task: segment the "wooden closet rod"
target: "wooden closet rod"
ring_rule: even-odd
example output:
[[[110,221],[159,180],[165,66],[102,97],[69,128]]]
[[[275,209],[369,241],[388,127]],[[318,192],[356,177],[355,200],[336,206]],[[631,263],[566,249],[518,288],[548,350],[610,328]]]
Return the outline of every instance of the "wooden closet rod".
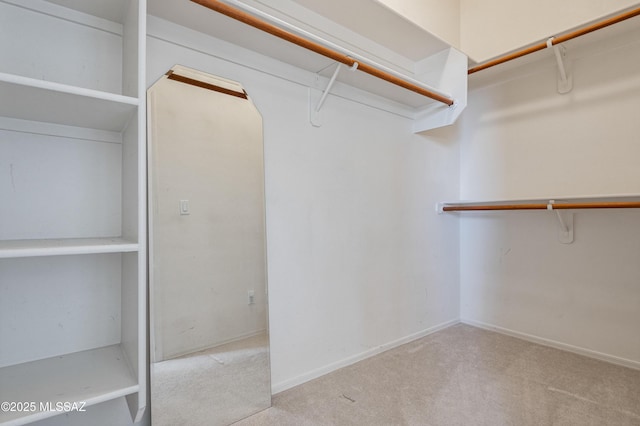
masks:
[[[552,210],[583,209],[601,209],[624,208],[640,208],[640,202],[592,202],[590,203],[584,202],[582,203],[556,203],[552,204],[546,203],[518,204],[502,205],[446,205],[442,206],[442,211],[446,212],[461,211],[484,211],[507,210],[548,210],[550,205]]]
[[[640,7],[612,17],[595,23],[574,31],[553,38],[551,44],[555,45],[606,27],[618,23],[636,16],[640,15]],[[534,45],[497,58],[469,69],[467,74],[471,74],[503,63],[526,55],[547,48],[546,40]]]
[[[238,9],[227,5],[217,0],[190,0],[196,3],[275,36],[339,62],[352,67],[357,63],[357,69],[371,75],[391,83],[450,106],[454,104],[454,100],[438,93],[429,90],[395,76],[372,66],[355,60],[349,56],[326,47],[318,43],[304,38],[271,24]]]

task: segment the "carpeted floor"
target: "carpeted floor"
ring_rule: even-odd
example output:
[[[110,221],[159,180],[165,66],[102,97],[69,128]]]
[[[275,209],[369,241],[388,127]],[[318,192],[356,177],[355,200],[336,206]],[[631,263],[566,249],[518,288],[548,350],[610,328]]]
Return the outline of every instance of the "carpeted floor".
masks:
[[[567,425],[584,426],[640,426],[640,371],[614,365],[465,325],[459,324],[273,396],[273,407],[234,424],[238,426],[270,425],[285,426],[347,425],[494,426],[510,425],[519,426]]]
[[[151,413],[153,426],[212,426],[227,425],[243,417],[248,413],[254,413],[270,405],[270,384],[268,344],[268,336],[263,334],[170,360],[151,364]]]

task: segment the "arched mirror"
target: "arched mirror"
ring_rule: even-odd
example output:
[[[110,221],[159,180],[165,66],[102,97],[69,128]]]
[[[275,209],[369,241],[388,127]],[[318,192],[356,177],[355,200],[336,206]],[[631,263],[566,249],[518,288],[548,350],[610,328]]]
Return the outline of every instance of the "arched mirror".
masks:
[[[226,425],[271,406],[267,298],[262,118],[241,84],[181,66],[175,66],[148,90],[150,303],[151,411],[153,425]]]

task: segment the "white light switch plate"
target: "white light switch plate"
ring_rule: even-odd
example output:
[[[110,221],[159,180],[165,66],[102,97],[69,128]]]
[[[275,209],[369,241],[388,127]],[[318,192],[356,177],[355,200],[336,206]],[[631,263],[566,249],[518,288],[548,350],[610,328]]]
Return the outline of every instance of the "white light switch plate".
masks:
[[[189,205],[189,200],[180,200],[180,215],[188,215],[190,214]]]

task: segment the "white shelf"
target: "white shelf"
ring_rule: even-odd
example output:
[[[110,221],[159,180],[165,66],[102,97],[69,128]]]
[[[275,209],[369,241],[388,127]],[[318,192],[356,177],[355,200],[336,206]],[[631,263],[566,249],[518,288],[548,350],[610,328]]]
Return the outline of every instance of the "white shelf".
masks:
[[[30,240],[12,240],[0,241],[0,258],[13,258],[43,256],[92,254],[135,252],[139,249],[138,243],[121,238],[84,238],[82,239],[60,239]]]
[[[320,2],[313,0],[289,2],[239,1],[233,0],[226,3],[317,43],[336,46],[335,50],[378,68],[383,67],[405,80],[417,80],[419,84],[432,85],[437,81],[451,86],[452,82],[463,83],[466,100],[467,60],[465,55],[462,68],[457,64],[453,67],[438,57],[436,65],[426,67],[431,72],[426,77],[415,71],[425,66],[425,61],[448,49],[449,45],[419,26],[407,24],[406,19],[379,2],[368,0],[349,0],[350,11],[363,11],[373,18],[370,25],[360,20],[349,19],[342,2]],[[324,90],[335,67],[335,61],[275,37],[264,37],[260,31],[222,15],[206,9],[194,2],[149,1],[149,14],[154,16],[231,43],[315,74],[321,69],[323,78],[313,88]],[[384,103],[386,108],[402,111],[402,115],[413,118],[423,113],[424,108],[448,110],[443,104],[362,72],[350,72],[340,71],[336,81],[342,83],[335,86],[332,93],[341,93],[367,103],[377,104]],[[454,87],[436,87],[457,99],[457,110],[462,111],[462,97]],[[390,37],[382,37],[377,27],[377,22],[384,22]],[[457,81],[451,78],[453,69],[462,77]],[[438,76],[434,73],[436,69],[441,72]],[[289,77],[292,72],[283,70]],[[222,50],[216,50],[216,54],[220,54]],[[447,75],[446,80],[439,75]]]
[[[4,73],[0,73],[0,116],[4,116],[24,120],[54,123],[64,125],[120,132],[124,130],[139,103],[137,98],[57,83]]]
[[[0,125],[7,168],[10,164],[11,182],[0,191],[14,208],[6,224],[13,231],[0,240],[0,258],[3,268],[2,290],[9,290],[15,302],[1,313],[4,331],[0,339],[4,361],[0,370],[0,401],[36,402],[35,412],[0,412],[0,426],[22,425],[63,413],[44,409],[39,403],[85,402],[88,406],[125,396],[134,423],[140,421],[146,406],[146,200],[145,74],[146,0],[0,0],[0,8],[7,25],[2,49],[6,57],[0,69]],[[93,415],[88,412],[81,422],[92,424]],[[67,209],[51,209],[57,202]]]
[[[37,361],[0,368],[0,401],[35,402],[38,410],[26,412],[0,412],[0,426],[23,425],[37,420],[58,415],[60,411],[40,411],[40,403],[72,402],[84,402],[88,406],[137,392],[139,388],[137,378],[133,375],[120,345],[115,345],[107,347],[60,356]]]

